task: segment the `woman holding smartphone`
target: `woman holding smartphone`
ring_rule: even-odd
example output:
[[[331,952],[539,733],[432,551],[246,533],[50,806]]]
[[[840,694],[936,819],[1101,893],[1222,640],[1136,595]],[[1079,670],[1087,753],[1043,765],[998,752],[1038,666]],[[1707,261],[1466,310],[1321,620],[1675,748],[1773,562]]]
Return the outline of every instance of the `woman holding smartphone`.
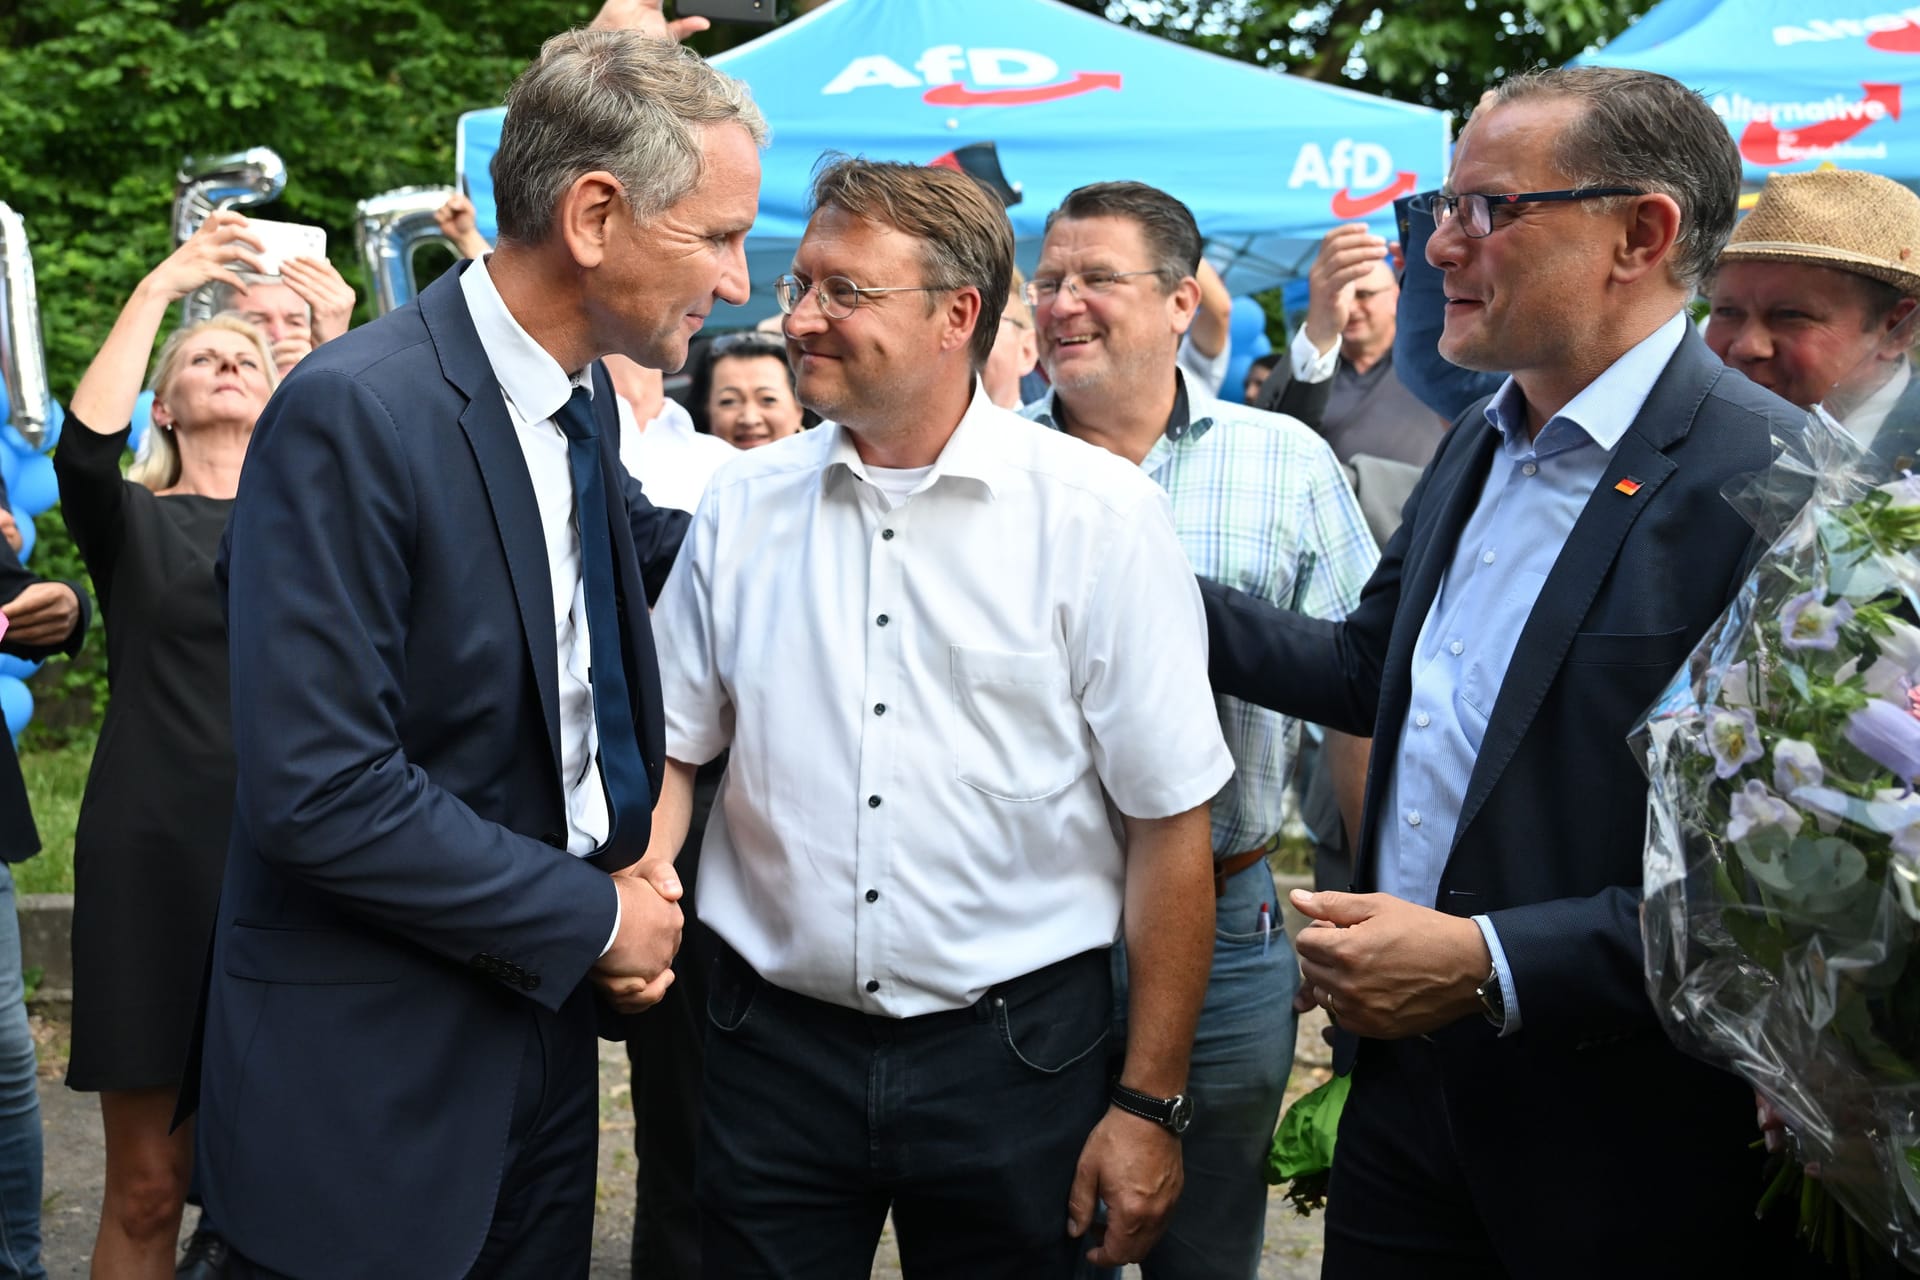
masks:
[[[64,518],[91,576],[104,620],[110,672],[110,696],[75,835],[74,1016],[68,1086],[100,1093],[106,1152],[105,1194],[92,1263],[94,1277],[169,1277],[192,1165],[192,1126],[169,1132],[195,1018],[229,836],[235,779],[229,715],[226,628],[214,565],[253,427],[277,380],[265,339],[254,325],[228,313],[182,328],[166,341],[153,365],[154,419],[140,457],[123,479],[119,466],[153,342],[175,301],[209,282],[242,283],[235,269],[256,270],[258,245],[239,213],[218,212],[140,283],[72,396],[66,429],[54,454]]]

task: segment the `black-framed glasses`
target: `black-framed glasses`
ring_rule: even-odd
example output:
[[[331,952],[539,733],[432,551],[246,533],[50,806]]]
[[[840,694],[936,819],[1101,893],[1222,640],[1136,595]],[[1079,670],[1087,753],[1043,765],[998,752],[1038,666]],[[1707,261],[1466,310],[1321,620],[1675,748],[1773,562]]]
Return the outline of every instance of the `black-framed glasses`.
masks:
[[[1054,302],[1063,286],[1075,297],[1083,299],[1088,296],[1103,296],[1111,292],[1119,281],[1136,276],[1160,274],[1157,268],[1119,272],[1100,270],[1072,273],[1062,276],[1040,276],[1029,280],[1025,287],[1025,296],[1029,305],[1035,307]]]
[[[1619,196],[1636,196],[1647,194],[1641,189],[1622,186],[1609,186],[1537,192],[1496,194],[1482,193],[1434,194],[1426,199],[1423,209],[1433,217],[1437,230],[1458,217],[1462,231],[1470,238],[1485,238],[1493,229],[1493,211],[1497,208],[1509,208],[1524,204],[1537,203],[1572,202]]]
[[[792,315],[810,292],[815,296],[822,311],[830,319],[846,319],[860,305],[864,297],[900,292],[944,292],[945,286],[905,286],[883,287],[860,286],[843,276],[830,276],[818,281],[809,282],[790,274],[779,277],[775,282],[775,298],[782,312]]]

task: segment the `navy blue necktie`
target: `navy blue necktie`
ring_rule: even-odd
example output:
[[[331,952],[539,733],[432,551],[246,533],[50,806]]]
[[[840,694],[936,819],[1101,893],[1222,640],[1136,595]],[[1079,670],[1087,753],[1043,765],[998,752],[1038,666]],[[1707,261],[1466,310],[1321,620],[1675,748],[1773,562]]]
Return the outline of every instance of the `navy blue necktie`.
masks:
[[[579,386],[554,418],[567,437],[591,655],[590,675],[602,773],[610,810],[610,831],[601,853],[615,866],[638,860],[645,850],[651,790],[638,745],[624,663],[607,500],[597,431],[588,390]],[[624,820],[640,815],[638,824]]]

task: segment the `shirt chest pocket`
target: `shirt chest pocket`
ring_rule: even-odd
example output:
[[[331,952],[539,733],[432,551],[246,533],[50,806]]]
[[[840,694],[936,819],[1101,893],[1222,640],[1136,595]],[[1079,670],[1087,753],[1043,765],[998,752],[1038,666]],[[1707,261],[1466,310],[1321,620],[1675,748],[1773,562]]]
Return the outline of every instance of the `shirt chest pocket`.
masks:
[[[960,781],[989,796],[1008,801],[1032,801],[1056,794],[1077,780],[1091,765],[1090,739],[1078,705],[1072,695],[1065,658],[1053,653],[1026,653],[951,646],[955,773]]]

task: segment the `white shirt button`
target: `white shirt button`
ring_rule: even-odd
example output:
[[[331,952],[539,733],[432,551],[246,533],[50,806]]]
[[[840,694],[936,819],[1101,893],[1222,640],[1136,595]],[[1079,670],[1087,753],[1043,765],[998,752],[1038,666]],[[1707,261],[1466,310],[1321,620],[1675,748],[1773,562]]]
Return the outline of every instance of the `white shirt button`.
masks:
[[[1523,465],[1522,470],[1523,475],[1530,477],[1536,475],[1538,468],[1537,463],[1529,462]]]
[[[1496,562],[1496,552],[1489,550],[1484,553],[1482,559],[1483,564],[1490,565]]]
[[[1422,818],[1420,814],[1416,809],[1408,813],[1406,819],[1409,826],[1414,827],[1420,826],[1422,822]]]
[[[1463,642],[1459,640],[1455,640],[1448,646],[1451,653],[1457,656],[1462,654],[1464,650],[1464,646]]]
[[[1415,720],[1416,727],[1424,728],[1430,726],[1430,716],[1424,712],[1416,713]]]

